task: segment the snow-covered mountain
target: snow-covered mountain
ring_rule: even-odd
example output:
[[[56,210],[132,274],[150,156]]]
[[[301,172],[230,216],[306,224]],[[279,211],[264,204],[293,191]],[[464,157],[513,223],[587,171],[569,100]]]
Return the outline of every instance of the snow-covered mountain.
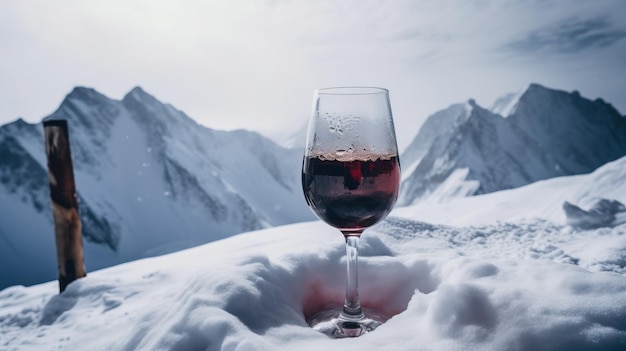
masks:
[[[301,194],[300,182],[301,150],[285,149],[256,133],[242,130],[229,132],[212,130],[201,126],[172,106],[160,102],[140,88],[135,88],[120,101],[108,98],[92,89],[76,88],[65,99],[57,110],[45,119],[68,119],[85,247],[85,259],[88,271],[135,259],[189,247],[246,231],[306,220],[313,218]],[[0,266],[22,268],[0,271],[0,287],[15,284],[27,284],[56,278],[56,258],[42,125],[17,121],[0,127]]]
[[[626,154],[626,118],[618,113],[611,105],[599,99],[592,101],[583,97],[577,92],[570,93],[546,88],[536,84],[532,84],[521,93],[508,95],[498,100],[490,110],[481,107],[471,100],[466,103],[454,105],[429,117],[414,140],[401,156],[404,174],[399,204],[409,204],[421,202],[444,202],[452,198],[483,194],[522,186],[539,180],[568,175],[588,173],[602,165]]]
[[[170,105],[162,103],[137,87],[120,101],[107,98],[93,89],[76,88],[50,117],[68,119],[85,244],[85,254],[88,271],[139,258],[178,250],[250,230],[313,219],[302,197],[300,187],[301,147],[281,147],[256,133],[241,130],[230,132],[212,130],[201,126]],[[589,172],[626,154],[626,119],[610,105],[601,100],[589,101],[578,94],[552,90],[533,84],[521,92],[504,96],[489,110],[478,106],[474,100],[454,105],[431,116],[402,156],[403,176],[400,204],[440,202],[451,198],[488,193],[522,186],[542,179]],[[21,269],[0,270],[0,287],[15,284],[27,284],[56,278],[56,265],[42,125],[17,121],[0,127],[0,264]]]
[[[307,319],[324,308],[341,306],[345,293],[345,253],[343,236],[335,229],[319,221],[253,231],[168,255],[143,259],[96,271],[76,281],[60,294],[55,280],[30,287],[16,286],[0,289],[0,345],[7,350],[75,349],[102,350],[306,350],[335,349],[340,342],[342,350],[384,349],[397,350],[626,350],[626,205],[626,155],[589,173],[543,180],[525,186],[433,204],[422,202],[394,210],[386,220],[365,232],[359,244],[360,302],[367,307],[392,317],[369,335],[334,341],[307,326]],[[99,255],[129,255],[133,243],[154,241],[165,245],[164,235],[173,242],[194,237],[185,230],[198,223],[207,225],[206,234],[220,233],[221,220],[237,228],[270,224],[299,213],[295,206],[303,203],[287,189],[298,188],[299,150],[294,150],[296,167],[277,164],[291,153],[250,132],[218,132],[197,126],[178,111],[135,88],[123,101],[110,100],[90,89],[76,89],[58,109],[69,119],[82,216],[86,223],[87,263]],[[42,262],[54,267],[54,258],[43,260],[53,248],[41,127],[18,121],[0,128],[0,276],[28,274],[31,267]],[[491,118],[510,119],[521,109],[523,95],[502,100],[497,111],[512,111],[504,116],[480,108],[473,102],[453,106],[440,114],[455,127],[446,129],[433,123],[424,127],[433,145],[413,152],[417,171],[442,139],[454,140],[456,131],[474,119],[483,117],[497,126],[473,131],[474,152],[486,144],[481,133],[508,129]],[[609,132],[601,150],[587,150],[591,156],[607,153],[613,144]],[[560,155],[575,165],[589,154],[573,148],[575,158]],[[603,131],[591,122],[588,133]],[[579,138],[581,133],[551,132]],[[239,198],[245,205],[230,207]],[[239,213],[247,205],[252,213]],[[559,139],[548,145],[557,148]],[[303,204],[302,211],[311,218]]]

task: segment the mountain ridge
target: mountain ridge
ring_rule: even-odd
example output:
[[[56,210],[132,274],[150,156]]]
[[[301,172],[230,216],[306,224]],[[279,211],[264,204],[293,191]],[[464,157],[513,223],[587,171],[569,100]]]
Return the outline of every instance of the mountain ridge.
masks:
[[[91,88],[76,87],[63,100],[57,109],[42,121],[62,118],[68,120],[78,199],[83,228],[86,262],[88,269],[96,269],[148,256],[170,252],[251,230],[314,219],[299,191],[300,152],[283,148],[254,131],[219,131],[204,127],[171,105],[162,103],[139,87],[135,87],[120,100],[111,99]],[[40,265],[55,266],[54,240],[42,127],[41,123],[31,124],[19,120],[0,127],[0,210],[0,264],[13,268],[25,261],[32,263],[19,272],[3,272],[0,276],[0,286],[15,284],[29,284],[56,277],[49,268],[44,276],[38,271]]]
[[[480,194],[518,187],[538,180],[567,175],[588,173],[605,163],[616,159],[626,154],[626,119],[611,105],[600,99],[592,100],[581,97],[577,91],[569,93],[544,87],[538,84],[530,84],[524,93],[516,95],[517,101],[508,100],[507,105],[508,116],[504,116],[481,107],[472,100],[462,105],[471,109],[459,112],[458,105],[453,105],[429,117],[416,137],[401,157],[405,162],[405,156],[412,163],[403,178],[400,201],[402,205],[425,201],[443,202],[450,198]],[[462,122],[457,125],[450,121]]]

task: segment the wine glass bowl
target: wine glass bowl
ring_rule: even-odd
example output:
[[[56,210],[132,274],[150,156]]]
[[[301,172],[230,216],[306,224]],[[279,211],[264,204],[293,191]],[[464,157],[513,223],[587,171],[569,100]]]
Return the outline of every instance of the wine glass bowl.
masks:
[[[310,207],[319,218],[328,224],[339,229],[346,235],[360,235],[363,230],[377,223],[388,215],[395,204],[400,173],[399,164],[397,156],[379,155],[368,155],[361,157],[352,154],[353,159],[330,159],[318,156],[305,158],[303,177],[305,197]]]
[[[392,209],[397,199],[400,180],[400,166],[388,91],[382,88],[366,87],[341,87],[316,90],[313,109],[309,122],[302,171],[302,185],[307,204],[321,220],[341,231],[346,240],[347,266],[347,279],[346,298],[343,308],[323,311],[311,317],[308,322],[314,328],[332,337],[353,337],[371,331],[387,319],[383,314],[372,311],[363,311],[359,303],[357,265],[359,237],[365,229],[384,219]]]

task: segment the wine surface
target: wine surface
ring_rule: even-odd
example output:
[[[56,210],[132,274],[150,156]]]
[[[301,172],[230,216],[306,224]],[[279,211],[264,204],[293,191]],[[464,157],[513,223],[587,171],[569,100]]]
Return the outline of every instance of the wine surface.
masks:
[[[353,160],[341,161],[315,157],[305,157],[302,175],[302,184],[306,200],[313,212],[321,219],[327,223],[345,232],[352,232],[359,233],[364,229],[375,224],[387,216],[392,209],[397,199],[400,179],[400,168],[397,156],[367,160]]]

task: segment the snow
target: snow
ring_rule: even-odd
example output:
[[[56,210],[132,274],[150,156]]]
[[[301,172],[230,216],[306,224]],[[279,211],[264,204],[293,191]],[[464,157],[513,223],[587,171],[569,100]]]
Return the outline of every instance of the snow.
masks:
[[[424,202],[394,210],[393,215],[440,224],[460,226],[477,225],[484,225],[497,222],[541,219],[565,225],[566,221],[563,205],[566,201],[581,207],[592,207],[599,199],[615,200],[625,204],[626,198],[626,157],[622,157],[599,168],[590,174],[561,177],[540,181],[521,187],[478,196],[462,198],[456,198],[444,203]],[[618,224],[621,218],[616,218]]]
[[[322,222],[307,222],[246,233],[176,253],[144,259],[89,273],[87,277],[73,282],[63,294],[57,294],[57,282],[50,282],[30,287],[14,286],[0,291],[0,348],[4,350],[193,350],[309,350],[330,349],[353,350],[375,349],[396,350],[521,350],[622,349],[626,344],[626,225],[583,231],[539,218],[496,223],[489,212],[483,212],[481,226],[449,227],[393,216],[365,232],[361,240],[359,267],[361,304],[394,316],[375,331],[355,339],[332,340],[308,327],[304,319],[327,305],[341,304],[343,299],[345,254],[342,235]],[[585,180],[580,176],[561,179],[561,183],[584,184]],[[588,176],[607,178],[607,171],[620,165],[611,164],[598,174]],[[491,201],[487,195],[478,197],[473,207]],[[438,217],[443,217],[448,208],[433,206],[441,211]],[[518,202],[520,211],[527,205]]]
[[[540,244],[561,236],[562,248],[578,245],[595,247],[600,237],[622,247],[622,268],[625,262],[625,226],[589,232],[569,232],[564,228],[539,222],[527,225],[494,226],[481,229],[451,229],[413,221],[392,218],[384,224],[366,233],[362,240],[360,266],[362,304],[385,310],[395,316],[374,332],[357,339],[330,340],[305,325],[304,316],[328,302],[340,303],[342,295],[344,254],[341,234],[319,222],[298,224],[249,233],[169,255],[137,261],[94,272],[70,285],[67,291],[57,296],[55,281],[31,287],[14,286],[0,292],[1,346],[5,350],[76,349],[105,350],[186,350],[190,349],[259,350],[339,348],[349,350],[381,348],[399,350],[505,349],[513,345],[518,349],[564,349],[583,346],[600,348],[615,347],[626,343],[626,280],[621,272],[590,272],[593,263],[580,260],[580,265],[559,263],[558,249],[539,250]],[[497,250],[507,245],[535,255],[519,259],[508,250]],[[594,260],[599,260],[609,252],[597,250]]]
[[[70,284],[61,295],[56,280],[28,287],[16,285],[0,290],[0,350],[372,350],[625,350],[626,346],[626,222],[623,205],[626,201],[626,156],[587,174],[549,179],[514,189],[465,198],[455,198],[473,191],[476,183],[466,182],[468,168],[456,168],[436,195],[450,201],[422,203],[395,209],[385,221],[365,232],[361,240],[359,263],[361,304],[393,317],[376,330],[359,338],[332,340],[308,327],[305,319],[326,307],[341,305],[345,288],[345,250],[342,234],[319,220],[247,232],[175,253],[132,261],[100,270],[90,270],[89,261],[104,262],[109,251],[105,246],[85,241],[88,276]],[[143,237],[172,234],[167,249],[175,242],[187,247],[191,226],[170,227],[164,213],[179,209],[163,199],[179,188],[171,188],[153,173],[161,156],[200,171],[198,182],[220,197],[241,196],[267,221],[279,221],[282,212],[299,211],[289,199],[295,180],[273,168],[272,149],[249,132],[197,132],[184,120],[168,125],[161,146],[140,128],[159,128],[160,124],[142,125],[122,111],[113,119],[97,119],[109,127],[110,138],[100,159],[89,155],[100,148],[72,149],[76,156],[109,166],[111,171],[92,178],[88,167],[78,170],[90,206],[109,215],[118,213],[109,208],[108,196],[129,197],[120,210],[150,222],[142,227],[123,224],[126,234],[120,248],[138,249]],[[45,247],[53,247],[51,238],[38,229],[21,239],[32,245],[30,265],[53,265]],[[45,228],[45,215],[31,216],[30,203],[18,202],[16,206],[0,212],[0,221],[30,221],[33,228]],[[238,176],[235,170],[254,161],[246,173],[267,168],[262,177],[254,181]],[[25,262],[0,230],[0,250],[17,256],[12,262]],[[165,119],[177,113],[171,106],[149,105],[159,117]],[[2,272],[20,275],[30,267],[6,263]],[[199,157],[219,144],[233,153],[218,152],[209,159]],[[103,138],[104,128],[96,128],[95,134],[76,134],[78,139]],[[124,168],[137,175],[120,187],[115,177],[127,179],[129,174],[116,173]],[[150,98],[135,89],[125,101]],[[450,119],[461,120],[466,113],[450,110]],[[162,253],[166,246],[154,246],[149,254]],[[111,185],[105,190],[96,191],[99,183]],[[238,145],[232,139],[246,139],[249,143]],[[271,197],[273,202],[263,204],[260,199]],[[264,183],[271,184],[267,189],[255,189]],[[575,215],[566,218],[564,208]],[[88,109],[88,102],[75,108]],[[162,107],[170,114],[156,113]]]
[[[514,93],[510,93],[498,98],[492,105],[489,110],[494,113],[498,114],[505,118],[515,113],[516,108],[520,98],[529,87],[527,86]]]
[[[462,197],[470,196],[476,192],[480,185],[478,181],[466,180],[469,172],[469,168],[454,169],[451,174],[431,193],[420,202],[420,204],[425,205],[436,203],[446,203],[457,198]],[[435,168],[438,166],[435,163]]]

